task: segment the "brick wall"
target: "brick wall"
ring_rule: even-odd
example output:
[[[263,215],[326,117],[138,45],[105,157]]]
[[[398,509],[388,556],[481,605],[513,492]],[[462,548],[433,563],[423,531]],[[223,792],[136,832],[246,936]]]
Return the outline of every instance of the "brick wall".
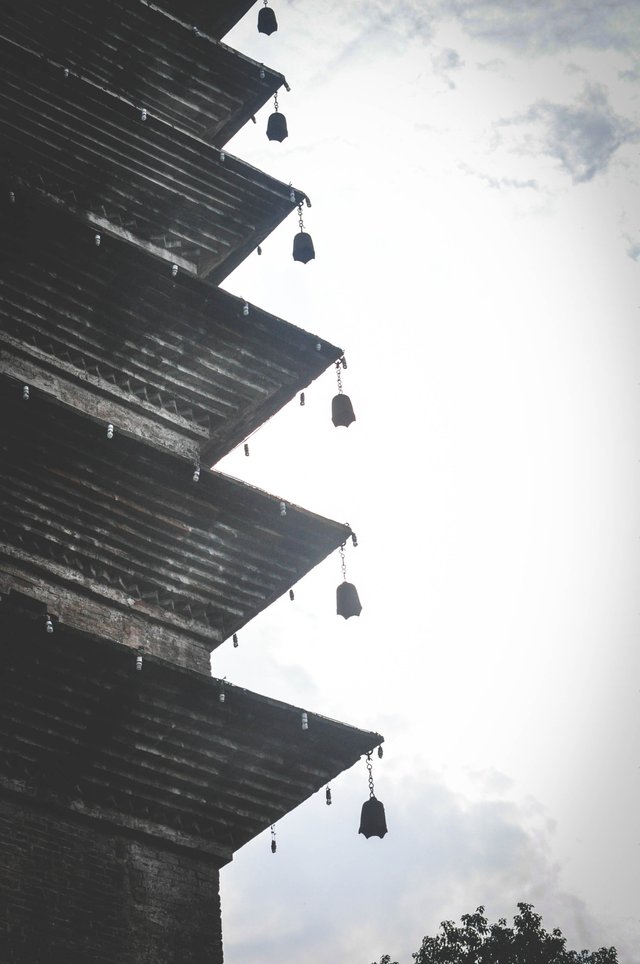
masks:
[[[218,870],[208,862],[179,851],[118,834],[111,829],[34,807],[30,802],[0,797],[0,964],[208,964],[222,964],[222,953]]]

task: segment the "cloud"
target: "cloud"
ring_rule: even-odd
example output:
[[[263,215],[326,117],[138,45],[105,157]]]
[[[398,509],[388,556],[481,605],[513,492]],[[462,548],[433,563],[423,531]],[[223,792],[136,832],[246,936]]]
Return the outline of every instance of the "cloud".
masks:
[[[464,61],[456,50],[450,48],[446,48],[432,55],[431,61],[434,73],[445,81],[450,89],[454,89],[456,85],[449,75],[453,72],[461,69],[464,65]]]
[[[553,52],[575,46],[583,46],[598,49],[630,50],[640,39],[640,8],[636,0],[610,0],[606,4],[599,0],[538,0],[534,4],[529,0],[441,0],[440,10],[443,15],[457,19],[468,34],[479,39],[500,44],[516,50],[538,53]]]
[[[535,103],[523,114],[498,121],[496,128],[520,128],[521,136],[517,148],[520,153],[545,154],[556,159],[575,184],[590,181],[598,174],[606,171],[615,152],[624,144],[637,140],[640,133],[639,129],[626,119],[616,114],[610,105],[606,91],[601,86],[588,85],[581,96],[574,104],[568,105],[542,100]]]
[[[632,260],[640,261],[640,242],[631,242],[631,240],[627,249],[627,253]]]
[[[465,163],[461,163],[459,167],[463,172],[484,182],[489,187],[495,190],[507,190],[511,189],[518,190],[526,189],[535,191],[539,191],[539,183],[533,178],[521,179],[503,176],[498,177],[473,169]]]
[[[435,933],[441,920],[456,918],[483,903],[492,917],[513,915],[518,899],[534,902],[548,927],[559,926],[573,942],[597,942],[601,937],[583,902],[561,892],[558,867],[551,858],[552,826],[538,803],[515,803],[501,796],[510,784],[506,779],[494,771],[473,775],[488,795],[483,799],[470,799],[444,785],[433,773],[423,772],[391,782],[388,776],[376,782],[376,789],[386,806],[389,834],[383,841],[360,838],[355,831],[364,788],[358,782],[346,788],[342,778],[334,789],[334,805],[327,809],[317,797],[278,824],[278,854],[272,858],[265,837],[246,848],[222,874],[226,964],[261,964],[270,961],[322,964],[328,960],[372,961],[388,951],[394,959],[409,961],[425,933]]]

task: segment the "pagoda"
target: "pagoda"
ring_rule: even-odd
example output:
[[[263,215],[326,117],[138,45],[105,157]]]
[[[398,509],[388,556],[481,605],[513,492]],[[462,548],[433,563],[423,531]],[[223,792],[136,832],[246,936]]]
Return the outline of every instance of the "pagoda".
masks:
[[[222,964],[219,871],[244,845],[382,742],[382,738],[212,678],[209,655],[351,536],[349,529],[210,469],[343,355],[341,349],[221,290],[219,285],[307,196],[225,152],[227,141],[286,83],[282,75],[235,52],[219,39],[252,7],[250,0],[5,0],[0,34],[0,543],[0,962],[8,964]]]

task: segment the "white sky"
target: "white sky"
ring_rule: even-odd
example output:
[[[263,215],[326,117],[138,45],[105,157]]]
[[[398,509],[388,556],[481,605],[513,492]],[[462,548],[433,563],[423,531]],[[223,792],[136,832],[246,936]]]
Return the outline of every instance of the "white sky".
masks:
[[[390,834],[382,841],[357,836],[360,805],[368,794],[363,763],[335,781],[331,809],[319,794],[279,823],[276,857],[265,834],[244,848],[221,874],[226,964],[371,963],[387,951],[403,963],[440,921],[486,905],[490,917],[513,916],[517,900],[528,900],[577,947],[616,944],[623,964],[640,964],[640,738],[638,410],[640,208],[638,187],[640,8],[635,2],[481,0],[276,2],[280,31],[268,38],[255,32],[255,8],[225,41],[286,74],[293,91],[279,95],[291,136],[281,145],[266,141],[267,108],[230,144],[229,151],[308,193],[314,206],[304,214],[318,257],[306,267],[291,260],[292,217],[227,281],[229,290],[345,348],[349,365],[343,379],[358,419],[348,430],[332,428],[329,410],[335,379],[330,371],[308,391],[304,409],[293,403],[252,438],[250,459],[234,453],[220,467],[301,505],[353,525],[361,544],[346,559],[365,608],[359,620],[334,616],[339,560],[331,557],[297,587],[295,604],[283,598],[244,629],[239,650],[226,646],[214,655],[214,672],[252,689],[386,735],[385,758],[375,766],[376,792],[386,805]]]

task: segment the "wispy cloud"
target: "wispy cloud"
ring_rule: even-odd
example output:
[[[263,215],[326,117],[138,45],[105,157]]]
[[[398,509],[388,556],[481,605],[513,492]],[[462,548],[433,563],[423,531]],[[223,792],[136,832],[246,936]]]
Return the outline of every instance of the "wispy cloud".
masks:
[[[466,174],[482,181],[489,187],[495,190],[528,190],[539,191],[539,184],[537,180],[532,178],[524,179],[502,176],[494,176],[472,168],[465,163],[461,163],[458,168]]]
[[[630,50],[640,38],[640,8],[636,0],[608,0],[607,4],[598,0],[538,0],[534,4],[527,0],[441,0],[439,6],[442,14],[458,19],[467,33],[472,36],[522,51],[551,52],[579,45],[597,49],[609,49]]]
[[[454,89],[456,85],[451,76],[452,73],[457,71],[464,67],[464,61],[456,49],[449,48],[445,48],[432,55],[431,60],[434,73],[438,76],[442,78],[450,89]]]
[[[627,253],[633,260],[640,261],[640,242],[636,241],[630,241],[627,249]]]
[[[600,86],[588,85],[578,100],[572,104],[563,104],[542,100],[535,103],[524,113],[498,121],[496,126],[499,130],[509,128],[518,133],[516,148],[520,153],[544,154],[555,158],[574,183],[590,181],[598,174],[606,171],[616,151],[624,144],[637,140],[640,134],[638,127],[615,113],[609,102],[607,92]]]

